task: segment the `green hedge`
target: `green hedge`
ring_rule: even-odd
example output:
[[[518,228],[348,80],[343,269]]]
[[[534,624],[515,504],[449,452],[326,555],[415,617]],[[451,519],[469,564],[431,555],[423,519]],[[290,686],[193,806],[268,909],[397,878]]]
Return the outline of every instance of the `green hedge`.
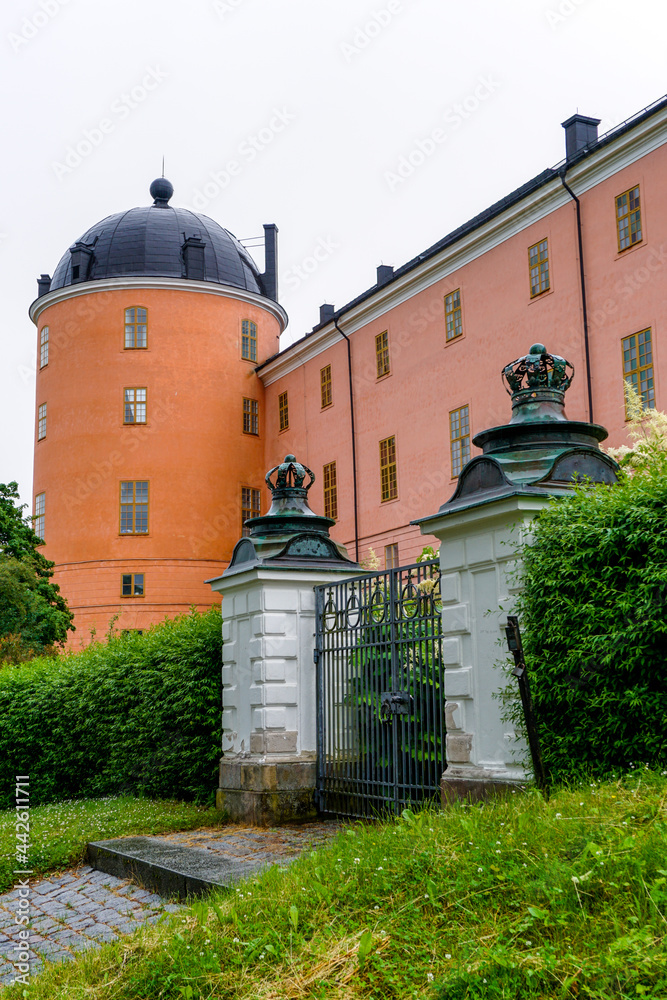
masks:
[[[534,539],[524,552],[524,588],[520,601],[525,650],[531,671],[531,688],[539,724],[545,762],[555,779],[570,777],[583,769],[598,775],[626,769],[634,762],[664,767],[667,757],[667,479],[664,461],[630,475],[623,471],[616,486],[579,486],[570,497],[555,501],[536,518]]]
[[[0,808],[13,806],[15,774],[30,774],[31,801],[35,804],[64,799],[130,792],[155,797],[210,801],[221,744],[221,613],[217,607],[202,615],[194,612],[155,626],[144,634],[113,637],[106,644],[94,643],[83,651],[53,660],[43,659],[0,671]]]

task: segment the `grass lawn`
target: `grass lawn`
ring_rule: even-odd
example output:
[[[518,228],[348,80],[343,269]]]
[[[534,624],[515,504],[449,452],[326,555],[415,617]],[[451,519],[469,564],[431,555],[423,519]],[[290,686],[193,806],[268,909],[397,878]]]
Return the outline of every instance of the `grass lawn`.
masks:
[[[33,806],[30,810],[30,867],[38,874],[66,867],[81,861],[88,841],[132,834],[154,834],[219,824],[221,814],[217,810],[182,802],[141,799],[125,796],[90,800],[68,801],[41,806]],[[13,885],[13,872],[17,865],[14,859],[16,845],[15,834],[16,815],[14,809],[0,811],[0,892],[7,892]]]
[[[354,1000],[358,998],[440,1000],[575,1000],[666,1000],[667,988],[667,777],[639,768],[621,780],[560,789],[547,802],[535,791],[490,804],[454,807],[446,812],[407,813],[398,821],[372,825],[356,824],[338,836],[332,845],[297,860],[287,870],[271,870],[236,889],[214,896],[67,965],[53,966],[35,979],[26,995],[32,1000],[67,998],[74,1000],[209,1000]],[[6,990],[8,1000],[23,997],[23,986]]]

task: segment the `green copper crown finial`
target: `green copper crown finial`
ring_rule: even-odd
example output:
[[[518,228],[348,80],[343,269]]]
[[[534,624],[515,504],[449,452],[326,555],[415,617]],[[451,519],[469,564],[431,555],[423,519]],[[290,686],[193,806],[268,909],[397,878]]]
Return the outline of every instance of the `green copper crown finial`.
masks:
[[[305,498],[315,479],[313,472],[308,468],[297,461],[294,455],[287,455],[283,463],[273,468],[266,474],[265,481],[275,499],[291,495]],[[306,475],[310,476],[310,482],[304,487]],[[271,476],[277,472],[275,483],[271,481]]]
[[[545,390],[559,394],[561,398],[570,385],[574,376],[574,369],[570,362],[560,356],[549,354],[544,345],[538,343],[531,346],[528,354],[508,364],[502,371],[502,376],[509,394],[515,399],[519,397],[534,399],[537,391]]]
[[[250,533],[235,545],[229,566],[223,575],[245,572],[252,566],[267,566],[289,568],[319,565],[328,569],[359,568],[348,557],[344,546],[330,538],[329,529],[336,523],[332,518],[315,514],[308,504],[308,492],[315,480],[313,472],[291,455],[287,455],[284,461],[266,474],[265,481],[272,495],[271,507],[265,515],[249,518],[243,523]]]

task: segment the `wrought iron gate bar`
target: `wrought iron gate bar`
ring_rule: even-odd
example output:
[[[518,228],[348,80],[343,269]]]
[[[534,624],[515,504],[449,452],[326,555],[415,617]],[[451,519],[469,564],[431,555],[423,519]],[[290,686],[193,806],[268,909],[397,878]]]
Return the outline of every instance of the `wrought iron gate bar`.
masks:
[[[444,676],[440,642],[440,573],[437,559],[363,576],[316,588],[317,740],[318,753],[317,784],[318,802],[321,812],[363,817],[389,811],[397,813],[406,807],[439,795],[440,778],[445,766]]]

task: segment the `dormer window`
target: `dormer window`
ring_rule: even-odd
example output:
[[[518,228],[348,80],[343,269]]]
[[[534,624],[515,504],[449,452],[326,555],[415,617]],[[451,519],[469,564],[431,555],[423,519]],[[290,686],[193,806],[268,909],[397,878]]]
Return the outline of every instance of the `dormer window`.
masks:
[[[88,245],[78,241],[74,246],[70,248],[72,271],[72,282],[86,281],[90,275],[94,259],[94,255],[93,244]]]
[[[184,233],[184,241],[182,245],[182,255],[184,267],[185,278],[193,280],[205,280],[205,243],[196,234],[187,238]]]

